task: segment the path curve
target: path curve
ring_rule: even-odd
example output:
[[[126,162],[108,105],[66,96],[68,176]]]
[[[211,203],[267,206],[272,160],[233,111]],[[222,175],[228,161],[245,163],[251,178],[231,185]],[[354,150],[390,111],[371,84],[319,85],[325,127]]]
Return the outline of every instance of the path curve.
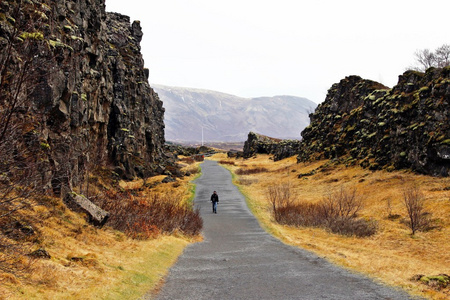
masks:
[[[162,300],[171,299],[259,299],[361,299],[411,299],[406,293],[378,284],[363,276],[354,274],[338,267],[311,253],[282,243],[264,231],[246,205],[244,197],[232,183],[230,172],[213,161],[206,160],[202,164],[202,176],[195,181],[196,186],[195,206],[199,207],[204,221],[204,241],[189,245],[176,263],[171,269],[164,285],[156,299]],[[218,193],[220,198],[217,215],[212,213],[210,196],[215,189]]]

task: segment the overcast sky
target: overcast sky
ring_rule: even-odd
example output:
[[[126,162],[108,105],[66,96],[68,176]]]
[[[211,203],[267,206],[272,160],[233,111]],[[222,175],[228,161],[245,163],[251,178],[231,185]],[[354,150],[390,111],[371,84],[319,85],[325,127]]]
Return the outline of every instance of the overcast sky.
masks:
[[[414,61],[414,51],[427,48],[433,50],[439,46],[450,43],[449,18],[450,0],[383,0],[373,1],[351,0],[194,0],[106,0],[106,10],[129,15],[132,20],[140,20],[144,35],[141,44],[146,67],[150,69],[150,83],[174,86],[208,89],[246,97],[289,95],[305,97],[318,103],[323,101],[330,86],[349,75],[356,75],[380,82],[391,87],[397,83],[398,78]]]

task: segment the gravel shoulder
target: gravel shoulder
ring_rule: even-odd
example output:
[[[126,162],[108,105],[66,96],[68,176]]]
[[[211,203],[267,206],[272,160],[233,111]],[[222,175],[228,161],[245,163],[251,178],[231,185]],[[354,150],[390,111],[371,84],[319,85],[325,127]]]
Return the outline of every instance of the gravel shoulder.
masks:
[[[196,180],[196,187],[195,205],[200,209],[204,224],[204,241],[188,246],[177,262],[171,269],[165,283],[156,299],[318,299],[413,299],[406,293],[374,282],[368,278],[338,267],[311,253],[282,243],[264,231],[246,205],[244,197],[232,183],[230,172],[213,161],[206,160],[202,165],[202,176]],[[219,193],[218,214],[213,214],[210,197],[214,189]]]

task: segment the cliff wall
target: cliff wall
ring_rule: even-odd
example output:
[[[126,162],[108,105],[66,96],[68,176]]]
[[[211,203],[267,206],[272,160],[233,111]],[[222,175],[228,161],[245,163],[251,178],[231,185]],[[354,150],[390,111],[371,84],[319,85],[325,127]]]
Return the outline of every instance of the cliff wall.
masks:
[[[348,164],[358,163],[373,170],[380,169],[392,170],[409,168],[417,172],[437,176],[450,176],[450,68],[438,69],[431,68],[425,73],[409,71],[400,76],[398,84],[390,89],[378,83],[355,76],[347,77],[331,87],[324,102],[310,115],[311,123],[302,133],[303,138],[298,157],[299,161],[323,158],[339,159]]]
[[[277,161],[285,158],[294,156],[298,153],[298,149],[300,144],[300,140],[283,140],[270,137],[262,135],[252,132],[250,132],[247,139],[244,144],[243,151],[243,158],[249,158],[257,154],[269,154],[273,155],[274,161]]]
[[[129,17],[114,13],[106,13],[104,0],[37,0],[31,1],[1,1],[0,6],[0,36],[1,96],[0,101],[2,118],[12,111],[10,120],[19,122],[29,116],[29,127],[22,126],[20,136],[32,141],[27,147],[40,147],[42,153],[40,167],[43,183],[48,188],[58,189],[61,184],[77,185],[85,179],[85,174],[97,166],[112,166],[121,177],[129,178],[163,172],[168,161],[163,151],[164,141],[164,109],[158,96],[148,84],[148,70],[144,70],[144,63],[140,50],[140,42],[143,34],[138,21],[131,23]],[[11,97],[16,92],[19,97]]]

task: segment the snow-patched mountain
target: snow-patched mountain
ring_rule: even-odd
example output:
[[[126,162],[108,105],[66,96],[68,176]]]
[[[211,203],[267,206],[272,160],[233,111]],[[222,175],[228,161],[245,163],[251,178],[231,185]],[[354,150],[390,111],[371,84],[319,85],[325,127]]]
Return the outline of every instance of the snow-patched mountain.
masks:
[[[317,104],[307,99],[293,96],[282,96],[251,98],[245,98],[214,91],[190,88],[164,86],[152,84],[153,89],[157,92],[165,108],[165,137],[167,141],[186,142],[198,142],[202,140],[202,129],[203,131],[203,141],[208,142],[234,142],[245,141],[250,131],[281,139],[300,139],[300,133],[309,123],[309,113],[314,112]]]

